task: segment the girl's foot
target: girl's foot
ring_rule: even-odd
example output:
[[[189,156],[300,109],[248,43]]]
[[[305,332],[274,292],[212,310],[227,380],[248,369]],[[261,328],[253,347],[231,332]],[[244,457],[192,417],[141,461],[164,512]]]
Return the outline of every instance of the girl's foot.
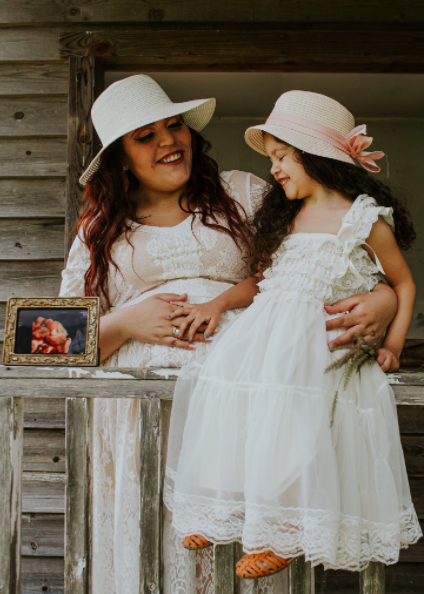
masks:
[[[242,558],[236,565],[236,573],[239,578],[252,579],[272,575],[286,568],[290,564],[293,559],[286,560],[278,556],[271,551],[267,551],[257,554],[245,554]]]
[[[191,550],[194,550],[206,548],[213,545],[213,543],[209,541],[201,535],[192,535],[188,536],[184,539],[183,544],[184,548]]]

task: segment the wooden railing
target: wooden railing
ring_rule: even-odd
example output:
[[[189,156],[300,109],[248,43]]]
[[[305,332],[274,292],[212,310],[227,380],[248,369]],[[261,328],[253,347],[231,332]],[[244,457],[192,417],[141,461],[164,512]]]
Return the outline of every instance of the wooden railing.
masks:
[[[140,438],[140,594],[158,594],[163,592],[162,579],[162,476],[164,432],[164,410],[172,399],[176,377],[175,370],[149,370],[106,368],[70,368],[14,367],[0,366],[0,594],[20,594],[23,428],[23,406],[25,398],[66,398],[66,438],[67,466],[65,532],[65,594],[90,594],[90,536],[91,450],[90,411],[92,398],[136,398],[139,402]],[[215,560],[215,594],[234,594],[237,588],[234,570],[236,555],[236,544],[216,547]],[[424,373],[391,375],[391,380],[399,406],[424,406]],[[289,594],[311,594],[311,565],[300,558],[289,566]],[[372,562],[360,575],[359,594],[385,594],[384,565]]]

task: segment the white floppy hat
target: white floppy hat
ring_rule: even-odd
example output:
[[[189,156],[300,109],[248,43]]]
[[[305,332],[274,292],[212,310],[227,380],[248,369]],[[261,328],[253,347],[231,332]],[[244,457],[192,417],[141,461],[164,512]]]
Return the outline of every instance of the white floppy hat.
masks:
[[[373,139],[366,136],[366,125],[356,126],[354,117],[343,105],[328,97],[320,94],[304,91],[288,91],[280,96],[265,124],[248,128],[245,134],[246,141],[249,146],[263,155],[267,155],[264,144],[264,131],[300,150],[313,154],[349,163],[356,161],[369,171],[377,172],[381,169],[375,164],[374,159],[382,158],[385,154],[380,151],[369,153],[364,151],[371,143]]]
[[[103,151],[115,141],[126,133],[157,121],[181,114],[185,123],[196,131],[201,131],[210,120],[215,110],[216,102],[214,98],[196,100],[180,103],[173,103],[161,87],[150,77],[146,75],[135,75],[113,83],[100,95],[93,105],[91,112],[92,121],[102,143],[102,149],[94,158],[79,180],[84,186],[99,167]]]

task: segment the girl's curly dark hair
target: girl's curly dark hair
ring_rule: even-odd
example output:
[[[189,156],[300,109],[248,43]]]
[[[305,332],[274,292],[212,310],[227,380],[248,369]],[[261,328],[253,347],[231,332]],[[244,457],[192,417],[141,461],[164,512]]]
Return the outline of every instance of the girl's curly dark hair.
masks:
[[[362,167],[328,158],[314,155],[295,149],[294,157],[304,168],[307,175],[328,189],[338,192],[353,202],[360,194],[366,194],[374,198],[379,206],[392,207],[395,225],[395,236],[400,249],[409,250],[416,236],[409,212],[388,186],[380,181],[375,179]],[[254,231],[252,264],[254,270],[263,270],[271,265],[271,257],[288,235],[292,232],[295,218],[302,207],[302,200],[289,200],[280,184],[273,177],[270,181],[271,186],[253,220]]]
[[[85,274],[85,295],[104,296],[108,307],[110,307],[107,282],[110,264],[117,266],[112,257],[112,246],[124,232],[130,242],[129,235],[132,229],[131,222],[136,221],[136,204],[130,196],[139,184],[133,173],[124,170],[125,154],[120,138],[103,151],[100,165],[87,184],[84,191],[80,218],[77,224],[77,230],[81,232],[80,236],[89,249],[91,263]],[[217,163],[208,155],[211,145],[201,134],[190,128],[192,143],[192,171],[186,188],[179,198],[180,208],[188,213],[199,213],[202,224],[208,227],[227,234],[232,238],[238,247],[250,247],[251,231],[246,221],[246,214],[241,207],[227,192],[221,182]]]

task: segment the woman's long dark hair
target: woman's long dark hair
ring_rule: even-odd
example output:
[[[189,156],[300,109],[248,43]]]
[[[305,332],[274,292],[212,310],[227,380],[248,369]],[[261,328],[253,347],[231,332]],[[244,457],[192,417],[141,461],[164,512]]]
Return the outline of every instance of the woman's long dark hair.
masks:
[[[360,194],[366,194],[374,198],[379,206],[392,207],[395,225],[395,235],[397,242],[401,249],[405,250],[409,249],[416,236],[409,212],[388,186],[380,181],[375,179],[362,167],[328,158],[313,155],[309,153],[299,151],[295,149],[294,157],[304,168],[308,176],[329,190],[337,191],[348,199],[354,201]],[[289,200],[280,184],[273,177],[270,181],[271,186],[253,220],[254,233],[252,262],[254,270],[263,270],[271,265],[271,257],[288,235],[292,232],[295,218],[302,207],[302,200]]]
[[[131,223],[136,220],[136,204],[131,198],[131,194],[138,186],[137,180],[130,172],[124,171],[125,154],[120,138],[103,152],[99,167],[86,186],[83,196],[81,215],[77,225],[78,230],[90,252],[91,265],[85,274],[85,295],[105,296],[107,304],[110,308],[107,281],[110,265],[117,266],[112,257],[112,246],[124,232],[129,240],[129,234],[132,229]],[[229,235],[239,248],[249,244],[250,232],[243,209],[227,192],[221,182],[217,162],[207,154],[211,148],[210,143],[199,133],[190,128],[192,143],[192,172],[186,188],[179,198],[180,208],[188,213],[198,213],[203,225]]]

